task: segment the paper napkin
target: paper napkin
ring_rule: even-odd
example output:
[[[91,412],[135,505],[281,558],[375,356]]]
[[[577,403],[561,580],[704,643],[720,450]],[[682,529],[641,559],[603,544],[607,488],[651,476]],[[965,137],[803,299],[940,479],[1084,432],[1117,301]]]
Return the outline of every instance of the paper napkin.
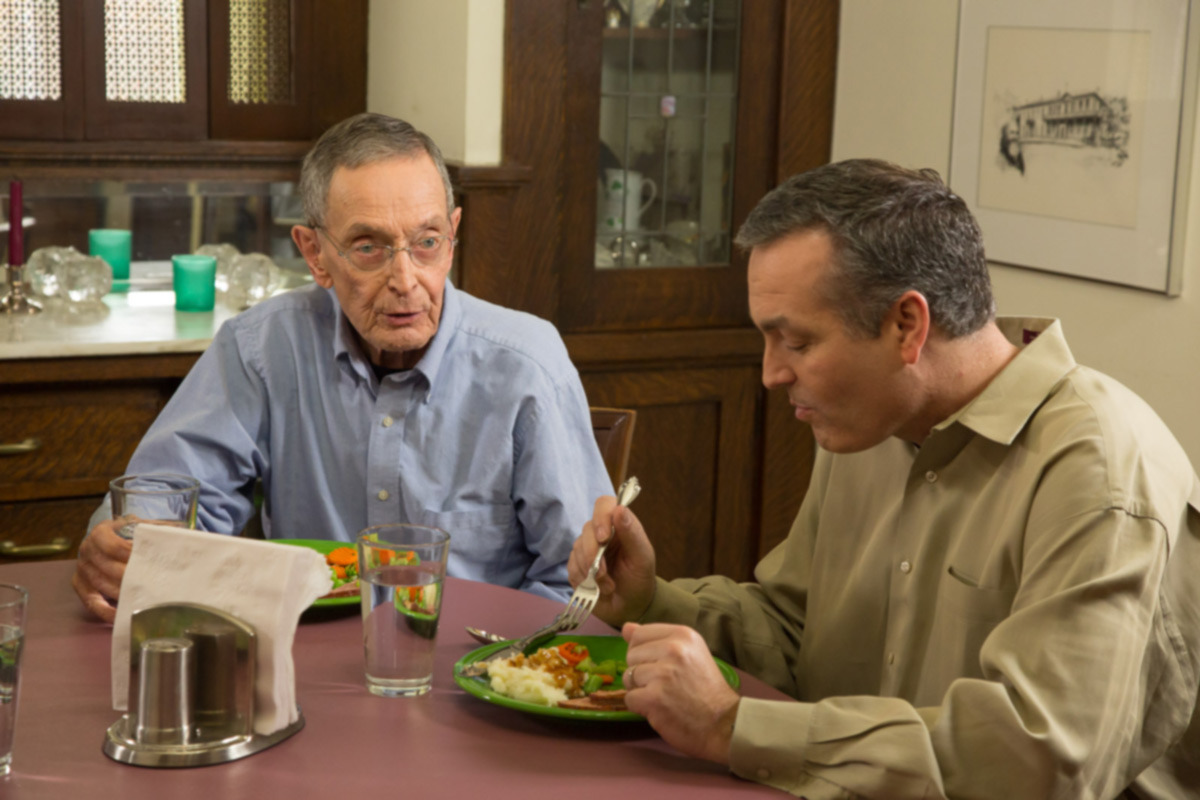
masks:
[[[332,578],[322,555],[310,549],[152,524],[138,524],[134,531],[134,544],[122,584],[112,639],[112,695],[114,710],[127,711],[130,673],[130,625],[132,612],[163,603],[188,602],[210,606],[237,617],[254,628],[257,642],[254,731],[265,735],[281,729],[300,718],[295,699],[295,679],[292,645],[300,614],[316,599],[332,590]]]

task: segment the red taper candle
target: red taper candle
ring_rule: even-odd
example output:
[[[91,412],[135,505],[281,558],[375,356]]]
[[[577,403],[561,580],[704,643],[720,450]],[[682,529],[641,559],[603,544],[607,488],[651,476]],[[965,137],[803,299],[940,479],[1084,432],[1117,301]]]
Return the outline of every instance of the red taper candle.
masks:
[[[8,263],[13,266],[24,265],[22,185],[20,181],[11,181],[9,188],[9,223],[8,246]]]

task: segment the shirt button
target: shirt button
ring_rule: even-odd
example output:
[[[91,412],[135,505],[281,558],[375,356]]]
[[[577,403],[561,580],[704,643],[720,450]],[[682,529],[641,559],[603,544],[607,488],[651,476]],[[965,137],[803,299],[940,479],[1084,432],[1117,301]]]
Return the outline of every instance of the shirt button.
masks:
[[[910,573],[912,570],[912,564],[907,560],[905,560],[900,563],[899,567],[900,571],[906,574]]]
[[[764,767],[760,767],[756,772],[758,779],[764,781],[769,779],[771,775],[770,770]]]
[[[391,426],[394,422],[393,418],[389,416],[385,416],[382,420],[382,426],[386,428]]]
[[[893,665],[895,661],[895,656],[894,652],[889,652],[887,656],[887,662],[889,665]]]
[[[385,490],[380,490],[377,495],[377,496],[380,501],[386,501],[389,497],[389,493]]]
[[[937,481],[938,477],[937,473],[932,470],[925,472],[925,478],[929,483],[933,483]]]

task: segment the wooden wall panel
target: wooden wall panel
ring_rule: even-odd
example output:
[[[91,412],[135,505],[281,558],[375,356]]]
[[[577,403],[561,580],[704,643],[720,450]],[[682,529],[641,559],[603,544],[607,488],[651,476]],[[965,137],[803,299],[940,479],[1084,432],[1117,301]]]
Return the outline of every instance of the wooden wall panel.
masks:
[[[529,170],[529,183],[512,198],[512,249],[506,273],[493,284],[497,294],[486,299],[556,321],[561,268],[560,248],[563,226],[562,189],[565,165],[563,144],[568,122],[566,107],[567,42],[565,34],[568,16],[576,4],[552,0],[524,0],[506,3],[506,32],[502,148],[504,165],[519,165]]]
[[[831,153],[839,11],[839,0],[806,0],[787,3],[784,24],[784,47],[780,93],[778,179],[827,163]]]
[[[533,173],[531,169],[517,165],[478,167],[449,163],[448,168],[462,214],[455,257],[454,284],[477,297],[505,306],[519,308],[521,283],[511,278],[522,270],[526,254],[518,248],[526,244],[523,233],[515,218],[519,193],[531,180]]]
[[[839,9],[839,0],[808,0],[802,3],[787,3],[783,25],[784,45],[781,71],[778,152],[776,184],[792,175],[829,162],[831,151]],[[764,396],[764,453],[761,483],[762,511],[760,557],[785,538],[807,488],[816,446],[809,427],[795,419],[784,389],[767,392]]]

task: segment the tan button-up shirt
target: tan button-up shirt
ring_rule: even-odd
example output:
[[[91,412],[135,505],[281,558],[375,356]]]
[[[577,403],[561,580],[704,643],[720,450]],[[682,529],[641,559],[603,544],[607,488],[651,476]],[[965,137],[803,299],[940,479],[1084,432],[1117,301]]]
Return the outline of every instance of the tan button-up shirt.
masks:
[[[730,756],[734,773],[811,798],[1112,798],[1117,797],[1200,798],[1200,714],[1194,715],[1200,678],[1200,482],[1179,445],[1148,405],[1114,380],[1075,364],[1057,321],[1006,319],[999,325],[1017,345],[1033,339],[978,397],[935,429],[920,448],[896,439],[850,456],[819,452],[808,492],[789,537],[756,567],[756,583],[739,585],[720,577],[662,583],[644,621],[680,621],[700,630],[715,653],[806,702],[741,701]],[[1187,746],[1171,748],[1193,721]]]

